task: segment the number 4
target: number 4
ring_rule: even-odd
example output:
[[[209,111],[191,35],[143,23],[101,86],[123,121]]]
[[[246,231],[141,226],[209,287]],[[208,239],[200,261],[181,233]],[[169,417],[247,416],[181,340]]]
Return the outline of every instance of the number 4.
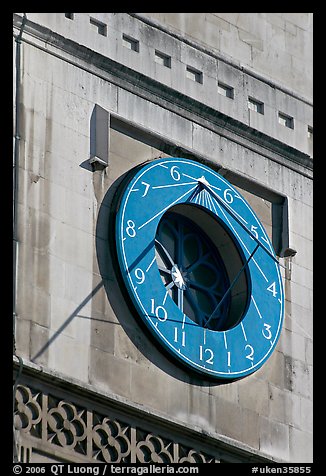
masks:
[[[273,294],[273,297],[276,297],[277,293],[276,288],[276,283],[274,282],[266,289],[269,291]]]

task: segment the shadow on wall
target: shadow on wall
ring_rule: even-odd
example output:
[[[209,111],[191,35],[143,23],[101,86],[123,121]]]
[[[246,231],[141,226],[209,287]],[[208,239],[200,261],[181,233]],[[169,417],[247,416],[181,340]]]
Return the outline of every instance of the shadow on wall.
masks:
[[[115,250],[115,216],[119,201],[119,197],[128,173],[115,181],[109,189],[104,197],[99,210],[96,231],[96,249],[98,264],[106,294],[115,315],[128,337],[143,356],[164,372],[179,380],[196,385],[209,386],[215,386],[220,384],[214,381],[199,379],[195,374],[191,374],[175,364],[169,357],[166,351],[157,344],[141,320],[137,315],[130,298],[124,288],[122,278],[119,271],[118,261]]]
[[[103,285],[102,279],[97,285],[76,308],[68,317],[64,322],[51,337],[31,359],[34,362],[39,358],[60,335],[75,317],[84,317],[79,314],[84,307],[93,297]]]

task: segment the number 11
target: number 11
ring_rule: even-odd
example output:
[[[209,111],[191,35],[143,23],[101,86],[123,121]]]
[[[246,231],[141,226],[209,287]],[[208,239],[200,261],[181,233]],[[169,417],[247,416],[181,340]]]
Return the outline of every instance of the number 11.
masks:
[[[185,343],[186,337],[185,331],[181,331],[181,344],[184,348],[185,347]],[[178,329],[176,326],[174,329],[174,342],[178,342]]]

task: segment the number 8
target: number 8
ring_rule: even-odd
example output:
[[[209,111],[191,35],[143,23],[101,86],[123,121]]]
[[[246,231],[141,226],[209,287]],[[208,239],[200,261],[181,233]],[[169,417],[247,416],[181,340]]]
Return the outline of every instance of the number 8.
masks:
[[[136,236],[135,224],[132,220],[128,220],[127,223],[126,232],[128,235],[128,236],[132,238]]]

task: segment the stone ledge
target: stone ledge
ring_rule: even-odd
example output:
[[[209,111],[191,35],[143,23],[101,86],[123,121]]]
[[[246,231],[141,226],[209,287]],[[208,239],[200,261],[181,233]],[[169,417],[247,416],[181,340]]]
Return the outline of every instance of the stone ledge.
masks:
[[[27,20],[24,26],[24,33],[46,43],[46,48],[27,39],[23,37],[21,40],[58,57],[66,61],[68,60],[64,55],[74,58],[73,62],[70,58],[71,63],[94,74],[106,75],[106,79],[114,84],[127,90],[166,109],[176,113],[212,130],[218,134],[227,138],[272,160],[294,169],[298,166],[305,170],[304,174],[312,175],[313,161],[309,155],[238,120],[201,102],[193,97],[189,96],[119,62],[63,36],[47,28]],[[18,28],[22,25],[21,17],[14,13],[14,26]],[[53,52],[51,48],[59,50],[60,54]],[[75,60],[84,62],[87,64],[74,63]]]
[[[77,380],[24,359],[14,356],[14,378],[18,378],[15,383],[16,387],[20,385],[27,385],[55,395],[59,399],[63,399],[77,403],[79,407],[91,409],[102,414],[113,413],[120,419],[136,428],[140,427],[154,434],[159,427],[161,437],[166,438],[188,448],[196,446],[192,451],[200,451],[208,455],[218,455],[221,459],[231,462],[282,462],[235,440],[221,435],[213,434],[200,427],[183,423],[174,419],[168,419],[166,415],[151,411],[143,406],[130,401],[125,398],[105,392],[101,392],[94,386]],[[22,373],[19,372],[20,358],[22,363]],[[31,438],[30,434],[27,439]]]

